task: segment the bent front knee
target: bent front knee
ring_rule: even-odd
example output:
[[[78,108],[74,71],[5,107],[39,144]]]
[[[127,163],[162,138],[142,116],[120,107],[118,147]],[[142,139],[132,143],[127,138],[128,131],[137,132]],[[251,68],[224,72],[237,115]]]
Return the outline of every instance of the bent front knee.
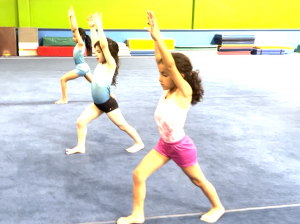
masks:
[[[125,130],[129,127],[126,125],[118,125],[119,129],[123,131],[127,131]]]
[[[142,183],[146,181],[146,180],[145,176],[144,178],[141,172],[137,169],[135,171],[134,169],[133,175],[133,179],[134,183]]]
[[[77,120],[77,126],[78,128],[82,128],[86,126],[86,125],[80,118],[78,119]]]
[[[209,182],[208,183],[207,179],[202,179],[194,178],[190,178],[190,179],[194,185],[195,185],[202,188],[204,186],[208,184]]]
[[[63,76],[60,78],[60,82],[63,83],[67,82],[69,80],[66,76]]]

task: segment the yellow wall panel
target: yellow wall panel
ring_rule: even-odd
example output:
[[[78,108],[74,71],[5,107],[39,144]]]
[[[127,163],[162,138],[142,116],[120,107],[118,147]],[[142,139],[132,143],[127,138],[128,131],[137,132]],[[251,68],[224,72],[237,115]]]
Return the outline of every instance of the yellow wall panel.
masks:
[[[151,1],[135,0],[126,1],[122,0],[90,0],[86,1],[78,0],[50,0],[46,1],[42,0],[28,0],[30,5],[31,26],[42,28],[68,28],[70,27],[68,19],[68,9],[72,4],[76,16],[79,27],[88,28],[86,19],[89,14],[96,12],[94,11],[102,12],[103,23],[104,29],[143,29],[147,24],[147,17],[146,10],[154,10],[161,29],[191,29],[192,19],[191,15],[193,10],[193,0],[179,0],[175,1],[171,0],[155,0]]]
[[[194,28],[197,29],[300,29],[300,0],[195,0]]]

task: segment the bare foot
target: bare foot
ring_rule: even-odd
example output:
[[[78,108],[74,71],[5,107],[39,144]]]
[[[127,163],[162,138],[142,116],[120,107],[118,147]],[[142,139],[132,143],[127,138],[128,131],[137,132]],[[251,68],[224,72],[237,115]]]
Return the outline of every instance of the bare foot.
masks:
[[[131,216],[126,217],[122,217],[118,219],[117,224],[141,224],[145,222],[145,218],[138,218],[131,215]]]
[[[56,100],[55,104],[67,104],[68,102],[68,100],[66,99],[62,99],[57,101]]]
[[[201,220],[209,223],[213,223],[217,222],[220,217],[225,213],[225,209],[222,207],[220,208],[211,208],[211,210],[210,210],[206,213],[200,217]]]
[[[77,153],[85,153],[85,148],[80,148],[77,146],[72,149],[68,148],[66,150],[66,154],[69,155]]]
[[[127,152],[134,153],[139,151],[143,149],[144,148],[144,144],[142,143],[140,144],[135,144],[132,146],[126,149]]]

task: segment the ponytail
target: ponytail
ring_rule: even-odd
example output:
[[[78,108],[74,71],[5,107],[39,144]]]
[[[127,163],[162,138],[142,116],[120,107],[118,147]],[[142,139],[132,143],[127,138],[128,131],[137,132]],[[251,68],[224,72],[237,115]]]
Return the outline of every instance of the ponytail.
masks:
[[[92,42],[90,37],[88,36],[90,35],[86,35],[85,41],[85,45],[87,50],[87,56],[92,56]]]
[[[85,43],[86,48],[87,50],[87,54],[88,56],[92,56],[92,45],[91,38],[88,36],[83,28],[78,28],[79,33]]]

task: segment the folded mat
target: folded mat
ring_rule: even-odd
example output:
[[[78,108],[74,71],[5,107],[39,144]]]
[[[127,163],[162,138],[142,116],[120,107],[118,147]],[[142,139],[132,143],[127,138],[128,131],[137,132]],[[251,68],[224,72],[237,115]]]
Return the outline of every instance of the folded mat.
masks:
[[[50,56],[67,57],[72,57],[73,55],[73,51],[74,47],[56,46],[50,46],[52,47],[46,46],[39,46],[38,49],[38,56]]]
[[[43,37],[43,46],[75,46],[76,44],[73,40],[73,38],[71,37]]]
[[[289,47],[279,46],[254,46],[258,49],[295,49],[293,47]]]
[[[130,50],[154,50],[154,41],[151,39],[127,39],[127,44]],[[169,50],[174,50],[175,43],[174,39],[164,39],[164,41],[166,45]]]
[[[220,51],[249,51],[253,50],[253,47],[237,47],[239,46],[235,47],[231,47],[225,46],[227,47],[221,46],[217,49]]]
[[[286,54],[285,49],[256,49],[256,48],[252,50],[251,53],[251,54],[258,55],[281,55]]]
[[[2,55],[9,56],[17,56],[16,32],[16,28],[14,27],[0,27],[0,56],[4,56]]]
[[[240,39],[247,40],[253,40],[255,39],[255,35],[227,35],[217,34],[213,37],[216,39],[227,40],[242,40]]]
[[[216,34],[213,39],[213,40],[216,44],[220,44],[224,41],[253,41],[254,44],[255,36],[253,35],[226,35]]]
[[[37,49],[19,49],[19,56],[37,56],[38,54]]]
[[[250,49],[219,49],[220,52],[233,52],[246,51],[250,51],[251,52],[253,48],[248,48]]]
[[[253,44],[224,44],[220,45],[220,47],[255,47],[255,45]]]
[[[254,47],[250,46],[252,47],[249,46],[245,46],[235,45],[230,46],[232,45],[228,46],[226,45],[225,45],[218,46],[218,49],[251,49]]]
[[[156,53],[152,50],[143,51],[141,50],[136,50],[134,51],[130,51],[130,54],[133,56],[144,56],[149,55],[153,55]]]
[[[202,46],[175,46],[175,50],[178,51],[216,51],[218,47],[218,45],[204,45]]]
[[[217,51],[218,55],[250,55],[251,53],[251,51],[232,51],[224,52],[218,51],[218,53]]]
[[[38,28],[36,27],[19,27],[18,30],[18,42],[21,43],[38,43]]]
[[[237,44],[235,45],[244,44],[254,44],[254,40],[252,41],[222,41],[221,45],[222,43],[222,45],[225,44]]]

